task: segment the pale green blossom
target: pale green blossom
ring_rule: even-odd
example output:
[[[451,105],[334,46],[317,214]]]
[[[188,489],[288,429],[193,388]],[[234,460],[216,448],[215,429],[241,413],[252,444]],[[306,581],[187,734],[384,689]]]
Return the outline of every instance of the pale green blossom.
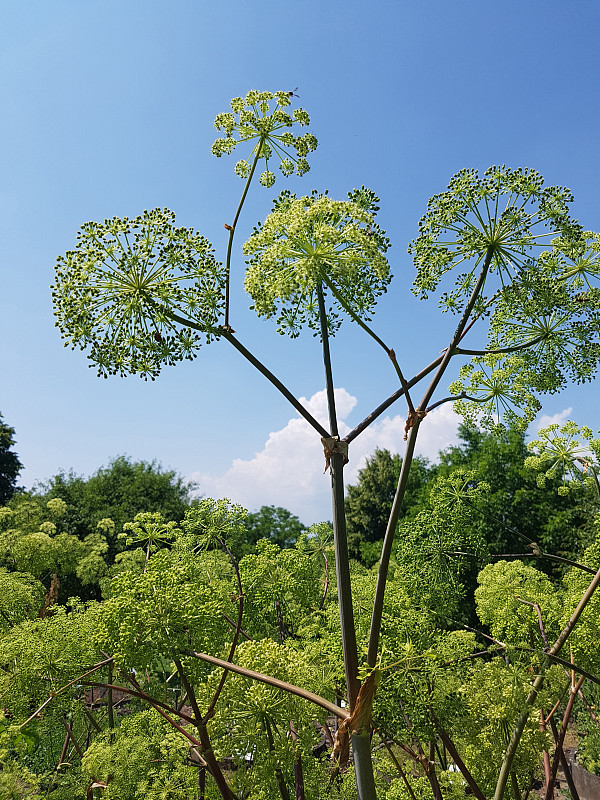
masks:
[[[208,341],[218,335],[225,281],[222,266],[215,260],[212,247],[206,239],[191,229],[174,227],[175,215],[167,209],[155,209],[132,219],[115,217],[102,223],[88,222],[80,228],[76,248],[58,258],[53,296],[57,324],[66,343],[88,351],[89,358],[98,368],[99,375],[138,373],[144,378],[155,378],[163,365],[194,357],[203,339]],[[173,318],[173,313],[189,320],[203,333],[180,325]]]
[[[310,123],[310,117],[304,109],[287,110],[291,103],[290,93],[282,91],[274,92],[252,90],[243,98],[238,96],[231,101],[231,111],[216,115],[214,126],[225,135],[216,139],[212,146],[212,153],[218,157],[231,154],[239,144],[252,143],[252,149],[246,158],[238,161],[235,166],[235,173],[242,178],[249,178],[254,160],[265,160],[265,169],[260,176],[260,183],[269,188],[275,181],[275,174],[269,167],[269,160],[275,158],[280,161],[279,168],[285,177],[295,173],[302,176],[310,169],[306,156],[317,148],[317,138],[311,133],[294,135],[291,130],[297,125],[306,128]]]
[[[344,312],[357,319],[368,320],[378,296],[384,292],[391,278],[389,266],[384,254],[390,243],[375,222],[377,198],[365,188],[349,193],[349,201],[337,201],[315,192],[309,197],[300,198],[284,191],[275,202],[272,212],[244,245],[244,252],[249,258],[245,286],[253,301],[257,314],[268,318],[278,314],[279,332],[297,336],[305,322],[316,331],[319,326],[317,290],[322,287],[328,299],[328,323],[331,333],[340,325],[339,312]]]

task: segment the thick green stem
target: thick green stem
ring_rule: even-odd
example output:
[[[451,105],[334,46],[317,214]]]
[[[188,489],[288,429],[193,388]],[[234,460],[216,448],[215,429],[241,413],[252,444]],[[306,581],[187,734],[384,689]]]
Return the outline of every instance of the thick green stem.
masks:
[[[358,672],[358,659],[353,610],[346,528],[343,473],[344,459],[340,453],[333,453],[330,459],[334,541],[338,595],[344,664],[349,708],[353,712],[359,689]],[[326,314],[322,285],[317,288],[321,334],[331,437],[338,437],[338,429]]]
[[[357,703],[360,686],[358,675],[358,657],[353,609],[345,510],[343,471],[345,458],[340,452],[333,452],[330,457],[330,466],[332,493],[334,544],[343,656],[349,709],[353,712]],[[359,800],[376,800],[376,794],[370,746],[370,730],[352,734],[357,793]],[[338,437],[338,429],[325,306],[322,286],[318,285],[317,290],[330,425],[332,437]]]
[[[351,737],[357,790],[357,796],[358,800],[377,800],[373,770],[371,751],[371,735],[369,731],[358,733],[353,733]]]
[[[373,669],[376,664],[383,609],[384,597],[394,536],[399,517],[413,458],[418,431],[419,421],[410,429],[398,483],[384,538],[378,573],[369,637],[367,660],[368,665]]]
[[[337,585],[345,674],[349,708],[353,712],[360,687],[358,677],[358,658],[353,610],[344,501],[343,456],[335,452],[331,457],[330,467],[331,471],[334,541]]]
[[[483,265],[472,293],[462,315],[449,345],[442,356],[434,376],[421,401],[408,432],[408,440],[396,491],[385,534],[379,568],[370,629],[367,661],[370,667],[374,667],[376,663],[385,591],[393,542],[413,458],[417,435],[421,419],[420,415],[425,413],[432,396],[440,381],[461,339],[474,307],[483,288],[493,255],[493,249],[489,248]]]

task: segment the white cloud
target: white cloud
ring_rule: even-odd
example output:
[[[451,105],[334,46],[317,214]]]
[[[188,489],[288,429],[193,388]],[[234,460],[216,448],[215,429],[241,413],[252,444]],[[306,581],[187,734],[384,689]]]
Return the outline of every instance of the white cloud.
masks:
[[[263,505],[283,506],[291,511],[307,524],[331,518],[330,479],[323,471],[325,463],[320,438],[303,418],[294,417],[281,429],[270,433],[262,450],[249,459],[235,459],[227,471],[217,476],[195,471],[189,478],[198,483],[200,492],[205,496],[226,497],[253,510]],[[345,471],[346,484],[356,483],[359,471],[376,448],[385,448],[403,454],[405,417],[397,416],[380,418],[351,443],[349,451],[350,462]],[[421,425],[416,453],[433,460],[440,450],[456,443],[459,418],[447,404],[433,411]],[[345,421],[358,401],[344,389],[334,390],[341,437],[351,430]],[[326,394],[323,389],[308,399],[299,398],[312,415],[328,428]]]
[[[561,427],[565,423],[571,414],[573,409],[570,407],[551,415],[542,414],[536,422],[536,432],[553,424],[557,424]]]

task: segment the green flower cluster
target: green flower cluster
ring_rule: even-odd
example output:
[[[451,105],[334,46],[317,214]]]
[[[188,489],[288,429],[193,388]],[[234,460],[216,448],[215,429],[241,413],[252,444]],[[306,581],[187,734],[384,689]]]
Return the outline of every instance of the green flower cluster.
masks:
[[[600,461],[600,438],[594,438],[592,429],[586,426],[579,426],[571,420],[563,425],[553,424],[539,431],[539,438],[529,443],[528,448],[533,454],[526,459],[525,466],[538,471],[537,482],[539,487],[544,487],[546,481],[561,477],[564,483],[558,489],[559,494],[566,495],[572,485],[583,484],[596,487],[600,493],[598,485],[598,465]]]
[[[471,266],[459,276],[453,289],[442,300],[442,308],[456,310],[471,291],[474,272],[490,253],[490,272],[497,272],[503,283],[513,278],[530,260],[532,248],[542,245],[551,234],[548,230],[560,233],[565,242],[580,239],[581,229],[569,216],[568,204],[573,199],[569,190],[562,187],[543,187],[543,178],[535,170],[492,166],[481,179],[475,169],[463,169],[452,178],[446,191],[431,197],[426,213],[419,222],[419,236],[408,246],[418,272],[412,289],[417,296],[425,297],[436,289],[443,275],[455,267],[471,261]]]
[[[313,134],[295,135],[290,130],[294,124],[306,127],[310,122],[309,114],[301,108],[290,113],[284,109],[291,104],[290,92],[259,92],[252,89],[245,98],[237,97],[230,102],[232,112],[220,113],[215,119],[214,126],[226,135],[213,142],[212,151],[217,157],[232,153],[238,143],[253,142],[253,148],[248,159],[238,161],[234,170],[239,177],[246,178],[251,174],[253,160],[265,159],[265,169],[260,178],[261,185],[271,187],[275,181],[275,175],[269,168],[269,159],[274,155],[280,159],[279,169],[286,177],[296,172],[299,176],[308,172],[309,166],[306,156],[317,148],[317,140]]]
[[[194,358],[203,338],[209,341],[219,334],[219,319],[222,307],[225,278],[222,265],[215,260],[212,245],[192,229],[174,227],[175,215],[167,209],[153,209],[133,219],[115,217],[102,223],[88,222],[80,228],[76,248],[57,259],[53,301],[58,326],[67,344],[89,350],[89,357],[97,366],[99,375],[136,373],[145,379],[154,379],[163,365]],[[196,330],[179,326],[175,320],[182,314]]]
[[[450,392],[460,397],[454,405],[455,411],[472,423],[493,429],[502,426],[501,420],[505,420],[511,426],[525,429],[542,406],[530,389],[530,372],[524,368],[523,359],[516,355],[505,357],[498,355],[476,356],[461,368],[458,379],[449,386]]]
[[[452,178],[447,190],[433,197],[419,225],[419,234],[410,246],[417,272],[412,291],[423,298],[440,287],[440,308],[462,314],[482,274],[484,282],[473,308],[474,317],[491,317],[486,351],[462,351],[475,357],[461,371],[459,379],[449,389],[461,397],[456,410],[493,427],[504,417],[520,426],[532,420],[539,407],[535,392],[558,392],[569,379],[580,383],[592,379],[600,362],[600,235],[583,231],[569,213],[570,191],[561,187],[544,187],[542,175],[532,170],[490,167],[481,179],[475,170],[463,170]],[[452,285],[447,274],[456,267],[459,273]]]
[[[579,292],[575,300],[581,304],[594,304],[597,309],[600,305],[600,233],[586,231],[577,239],[559,237],[553,241],[554,248],[552,254],[554,260],[553,267],[558,272],[560,280],[565,284]]]
[[[497,291],[488,336],[488,355],[475,358],[469,368],[477,367],[470,375],[470,382],[455,383],[453,391],[475,395],[487,386],[493,391],[506,398],[510,393],[515,406],[525,409],[522,420],[531,421],[539,406],[532,393],[558,391],[569,381],[580,383],[593,379],[600,362],[600,310],[598,234],[586,233],[581,237],[568,240],[561,236],[552,240],[550,249],[523,265],[517,279]],[[481,368],[489,374],[488,379],[477,381]],[[465,368],[460,378],[468,376]]]
[[[246,289],[252,298],[257,315],[269,318],[278,313],[278,330],[295,338],[305,322],[315,331],[319,331],[318,291],[322,288],[330,295],[327,320],[330,333],[335,332],[340,324],[339,312],[344,312],[358,320],[368,320],[377,299],[384,292],[391,279],[389,265],[384,255],[390,242],[375,222],[378,198],[369,190],[363,187],[348,194],[349,201],[336,201],[314,191],[309,197],[298,198],[289,192],[282,192],[275,202],[271,214],[255,230],[244,246],[244,253],[250,257],[245,282]]]

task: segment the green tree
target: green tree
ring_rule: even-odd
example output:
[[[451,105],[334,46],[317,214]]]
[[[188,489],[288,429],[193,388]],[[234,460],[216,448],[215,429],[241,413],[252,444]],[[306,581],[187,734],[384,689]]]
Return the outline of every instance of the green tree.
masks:
[[[349,551],[351,556],[370,566],[378,560],[380,551],[379,543],[383,541],[401,469],[402,459],[398,454],[392,454],[386,449],[377,449],[358,473],[357,484],[348,486],[345,503]],[[423,506],[427,496],[429,482],[435,472],[424,458],[415,458],[409,477],[405,502],[400,513],[400,520],[417,513]]]
[[[23,468],[23,464],[19,461],[18,456],[12,449],[15,443],[14,435],[15,429],[7,425],[3,420],[2,414],[0,414],[0,505],[7,503],[14,494],[16,490],[16,483],[18,475]]]
[[[194,488],[173,471],[165,471],[155,462],[133,461],[124,456],[118,456],[87,479],[72,473],[58,473],[42,487],[44,499],[59,498],[68,504],[62,523],[64,531],[83,539],[97,530],[98,523],[107,518],[114,522],[114,530],[107,532],[109,547],[109,559],[114,559],[117,549],[116,537],[121,533],[126,522],[131,522],[138,513],[159,512],[168,521],[177,522],[181,520],[191,500],[190,492]]]
[[[478,498],[472,523],[487,543],[491,554],[534,553],[540,551],[564,558],[577,560],[594,535],[592,520],[599,509],[597,497],[592,486],[563,495],[557,492],[561,478],[556,476],[542,486],[537,483],[535,475],[524,465],[529,453],[525,440],[524,432],[517,429],[509,429],[492,434],[467,425],[460,425],[459,430],[460,444],[440,453],[440,472],[447,473],[458,467],[474,471],[475,481],[485,481],[489,489]],[[565,564],[555,560],[547,559],[539,561],[539,567],[558,577],[564,570]]]
[[[285,508],[272,506],[262,506],[257,512],[249,512],[245,518],[243,539],[232,544],[232,551],[237,558],[255,551],[257,542],[262,539],[266,539],[280,547],[290,547],[294,545],[300,535],[306,531],[306,527],[300,521],[298,517]]]
[[[109,570],[105,558],[108,548],[106,534],[114,534],[114,523],[108,519],[102,520],[94,531],[81,539],[63,528],[63,520],[67,517],[68,506],[62,499],[54,498],[48,500],[38,495],[19,492],[6,507],[0,509],[0,562],[12,571],[27,573],[39,579],[48,591],[47,602],[54,602],[58,599],[64,600],[75,595],[83,599],[99,598],[99,582]]]

